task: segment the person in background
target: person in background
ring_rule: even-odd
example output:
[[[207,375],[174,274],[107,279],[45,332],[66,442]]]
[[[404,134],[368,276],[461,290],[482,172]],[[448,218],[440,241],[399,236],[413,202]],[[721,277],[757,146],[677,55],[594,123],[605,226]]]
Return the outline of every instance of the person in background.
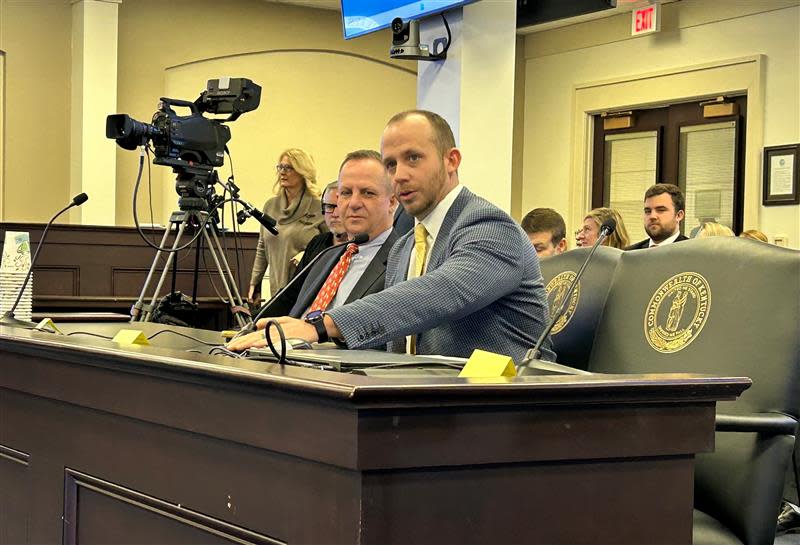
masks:
[[[273,189],[276,195],[265,203],[263,212],[276,220],[280,234],[276,237],[262,227],[261,229],[251,276],[248,300],[252,305],[257,305],[261,297],[260,288],[263,277],[268,265],[269,271],[270,290],[273,295],[287,284],[295,270],[296,264],[291,261],[297,254],[304,250],[314,236],[327,231],[321,208],[321,203],[316,186],[316,172],[313,158],[305,151],[298,148],[291,148],[281,152],[276,169],[276,178]]]
[[[624,249],[633,250],[652,248],[686,240],[688,238],[680,232],[680,223],[685,217],[685,198],[680,188],[676,185],[664,183],[653,184],[645,193],[643,213],[644,228],[649,238],[643,240]]]
[[[305,278],[294,279],[298,274],[308,277],[308,272],[302,273],[306,266],[320,253],[331,246],[344,242],[349,238],[346,231],[337,206],[338,196],[338,179],[327,185],[323,192],[322,198],[321,209],[328,232],[321,233],[313,237],[303,252],[292,278],[295,282],[285,290],[277,299],[270,301],[270,306],[265,311],[264,316],[268,317],[288,315],[298,298]],[[271,295],[275,297],[275,292]]]
[[[735,236],[732,230],[726,226],[715,222],[705,222],[701,224],[700,228],[694,238],[705,238],[719,236]]]
[[[521,220],[521,226],[527,235],[540,259],[563,253],[567,249],[566,232],[566,226],[563,218],[558,212],[551,208],[534,208]]]
[[[769,243],[768,237],[764,233],[760,231],[755,229],[750,229],[752,230],[747,230],[742,232],[739,236],[741,238],[756,240],[761,241],[759,242]]]
[[[297,266],[298,271],[303,269],[315,256],[325,249],[333,245],[346,241],[348,237],[337,207],[338,201],[338,179],[327,185],[323,192],[321,205],[321,209],[328,231],[316,235],[309,243],[304,251],[300,260]]]
[[[576,231],[576,238],[577,246],[582,247],[589,247],[593,245],[599,237],[600,229],[603,223],[611,219],[615,220],[616,226],[614,232],[603,241],[603,245],[620,249],[624,249],[631,243],[621,215],[613,208],[602,207],[591,210],[586,216],[583,221],[583,226]]]

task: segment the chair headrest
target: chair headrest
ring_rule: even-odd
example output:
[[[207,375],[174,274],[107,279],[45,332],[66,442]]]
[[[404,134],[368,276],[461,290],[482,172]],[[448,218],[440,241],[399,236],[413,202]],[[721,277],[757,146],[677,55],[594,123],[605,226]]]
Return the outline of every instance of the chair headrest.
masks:
[[[658,248],[625,253],[618,266],[594,343],[589,366],[591,370],[627,373],[663,372],[693,372],[732,376],[750,376],[754,386],[743,394],[735,406],[745,410],[776,410],[797,416],[800,399],[800,333],[800,252],[734,237],[714,237],[687,241]]]
[[[586,369],[596,331],[617,264],[624,252],[615,248],[599,247],[584,273],[566,307],[565,312],[553,328],[551,335],[558,362],[581,369]],[[589,253],[590,248],[581,248],[541,260],[541,267],[546,288],[551,317],[562,303],[570,285]]]

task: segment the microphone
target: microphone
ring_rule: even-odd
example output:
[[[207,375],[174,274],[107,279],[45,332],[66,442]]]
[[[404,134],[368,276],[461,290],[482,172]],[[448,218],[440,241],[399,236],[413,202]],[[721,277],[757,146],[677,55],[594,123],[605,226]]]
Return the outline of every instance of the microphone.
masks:
[[[270,232],[274,235],[278,235],[278,231],[275,227],[277,223],[275,219],[259,210],[253,207],[250,207],[249,214],[255,219],[264,227]]]
[[[0,325],[13,326],[33,327],[37,325],[35,323],[18,320],[14,317],[14,313],[20,301],[29,281],[35,265],[36,261],[43,246],[47,232],[54,221],[61,215],[72,207],[80,206],[88,200],[87,193],[82,193],[75,196],[69,205],[57,212],[49,221],[45,227],[36,250],[31,260],[31,263],[23,283],[18,293],[15,301],[9,311],[5,312],[0,320]]]
[[[253,217],[255,219],[266,229],[272,234],[277,236],[279,233],[276,227],[277,221],[273,218],[254,207],[248,202],[238,198],[238,189],[234,185],[233,188],[228,188],[231,192],[235,200],[241,204],[244,208],[244,210],[239,212],[237,219],[238,223],[241,224],[245,221],[247,216]],[[227,185],[231,186],[232,182]],[[233,192],[237,190],[237,194]]]
[[[359,245],[363,244],[369,240],[369,235],[365,233],[360,233],[353,236],[353,238],[325,249],[315,256],[304,268],[297,272],[291,280],[280,290],[263,306],[252,320],[239,331],[233,338],[237,338],[242,335],[255,331],[257,321],[262,317],[275,301],[279,299],[285,291],[287,291],[298,279],[303,278],[305,273],[324,255],[336,249],[352,243]]]
[[[541,346],[557,322],[564,313],[574,291],[596,250],[603,242],[609,236],[616,230],[616,221],[611,217],[601,225],[598,239],[594,244],[568,289],[560,305],[547,326],[538,339],[534,347],[527,352],[524,359],[517,369],[517,375],[558,374],[592,374],[589,372],[576,369],[556,363],[539,360]]]

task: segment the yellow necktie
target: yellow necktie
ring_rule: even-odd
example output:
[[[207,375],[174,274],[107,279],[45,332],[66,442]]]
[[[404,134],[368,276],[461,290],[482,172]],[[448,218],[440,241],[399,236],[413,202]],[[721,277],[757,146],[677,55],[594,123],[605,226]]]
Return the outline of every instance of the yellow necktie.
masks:
[[[418,277],[422,275],[424,270],[427,253],[427,238],[428,234],[425,226],[421,223],[416,225],[414,232],[416,256],[415,263],[414,276]]]
[[[416,257],[415,258],[414,277],[420,277],[424,271],[427,252],[427,231],[425,227],[421,222],[415,226],[414,232]],[[416,354],[416,335],[412,334],[410,337],[409,348],[409,354]]]

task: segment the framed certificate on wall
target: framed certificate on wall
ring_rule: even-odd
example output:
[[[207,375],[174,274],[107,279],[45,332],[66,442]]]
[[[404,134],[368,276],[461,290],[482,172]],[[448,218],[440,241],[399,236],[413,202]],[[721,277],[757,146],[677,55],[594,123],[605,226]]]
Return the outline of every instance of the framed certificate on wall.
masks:
[[[763,202],[764,206],[779,205],[788,205],[800,203],[800,191],[798,191],[798,172],[800,168],[800,144],[765,147],[763,157]]]

